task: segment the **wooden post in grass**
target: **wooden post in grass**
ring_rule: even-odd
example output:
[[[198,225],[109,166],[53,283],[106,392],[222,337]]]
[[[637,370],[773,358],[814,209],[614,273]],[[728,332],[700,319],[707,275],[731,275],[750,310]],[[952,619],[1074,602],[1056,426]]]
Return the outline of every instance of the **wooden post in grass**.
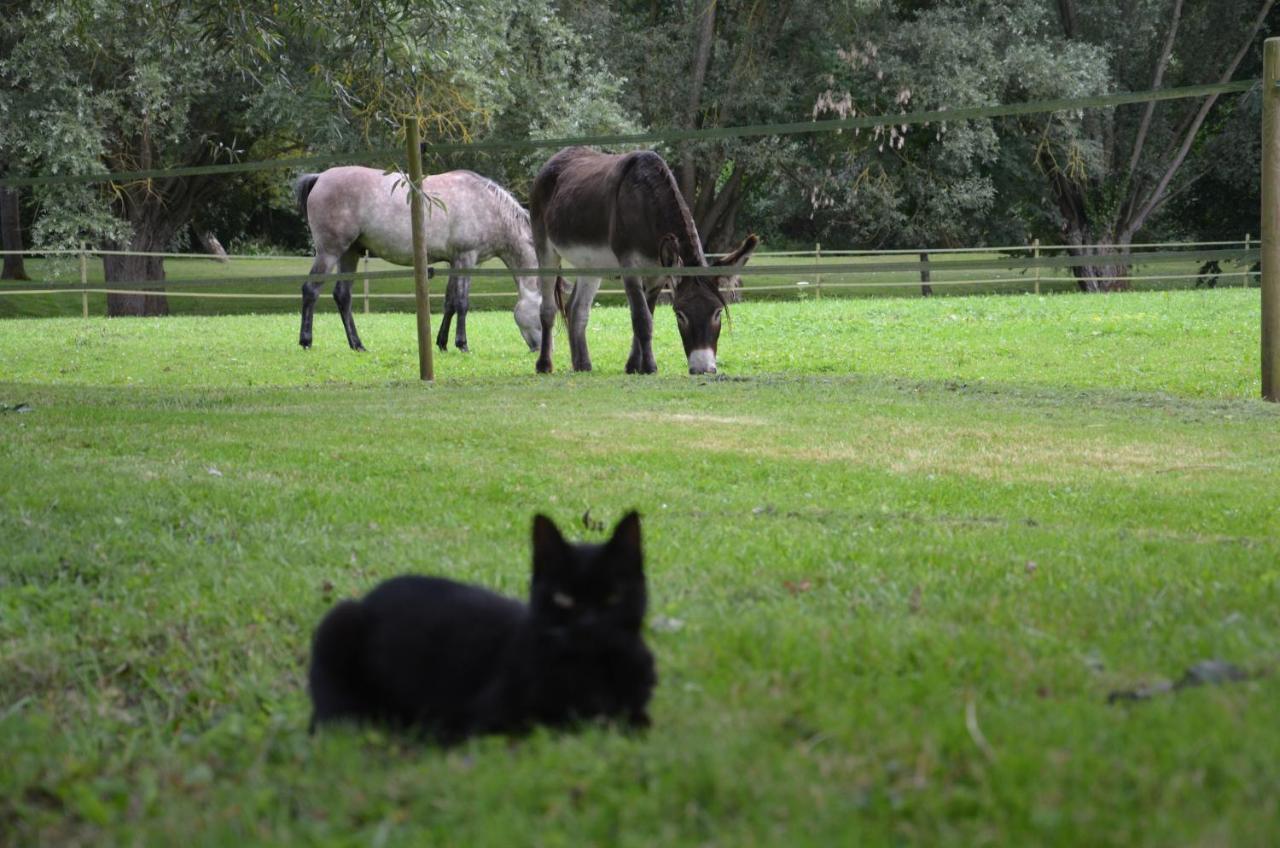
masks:
[[[1280,403],[1280,87],[1280,38],[1267,38],[1264,47],[1262,151],[1263,155],[1262,171],[1261,290],[1261,384],[1263,399]]]
[[[89,316],[87,286],[87,258],[85,241],[80,243],[79,265],[80,275],[80,280],[82,288],[82,317],[87,319]]]
[[[370,295],[368,274],[369,272],[369,252],[366,250],[363,257],[363,269],[365,275],[363,279],[363,312],[367,315],[370,311]]]
[[[815,277],[816,289],[816,297],[821,300],[822,294],[822,275],[820,271]],[[815,243],[815,264],[821,264],[821,243]]]
[[[1040,287],[1041,270],[1037,263],[1034,269],[1034,294],[1038,296],[1041,292]],[[1033,258],[1038,260],[1040,253],[1040,240],[1036,237],[1032,242]]]
[[[422,193],[423,173],[418,123],[418,117],[415,113],[406,123],[406,149],[408,156],[408,170],[411,183],[410,198],[418,346],[421,381],[434,382],[433,353],[430,331],[429,281],[430,273],[425,237],[425,212]]]

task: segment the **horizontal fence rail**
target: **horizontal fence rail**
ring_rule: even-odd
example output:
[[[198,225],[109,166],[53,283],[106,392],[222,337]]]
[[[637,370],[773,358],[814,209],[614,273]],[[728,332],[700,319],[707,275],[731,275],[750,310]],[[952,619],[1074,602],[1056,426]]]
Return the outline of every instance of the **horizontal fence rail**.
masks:
[[[1037,249],[1044,251],[1064,251],[1074,249],[1104,250],[1119,253],[1127,250],[1163,247],[1181,248],[1243,245],[1247,248],[1258,243],[1256,238],[1210,241],[1182,241],[1117,244],[1110,243],[1070,244],[1028,244],[969,247],[927,247],[892,249],[863,248],[859,249],[820,249],[821,254],[834,256],[943,254],[1031,252]],[[201,260],[213,262],[229,261],[288,261],[313,260],[314,254],[213,254],[205,252],[165,252],[86,248],[27,248],[20,250],[0,250],[0,255],[49,256],[129,256]],[[815,249],[773,251],[756,250],[752,255],[754,259],[780,256],[813,256],[819,251]],[[707,258],[718,258],[727,254],[707,253]]]
[[[212,298],[254,300],[297,300],[300,295],[256,292],[192,292],[176,290],[75,287],[53,289],[0,289],[0,295],[101,294],[139,295],[187,298]],[[917,281],[825,282],[798,281],[793,283],[734,287],[721,289],[747,295],[758,292],[803,292],[810,289],[842,289],[904,287],[914,288],[923,285]],[[1208,274],[1186,274],[1124,275],[1108,277],[1108,280],[1131,282],[1200,279],[1209,276],[1219,279],[1255,277],[1257,273],[1246,270]],[[937,287],[1031,282],[1022,278],[1001,277],[984,279],[932,280],[924,285]],[[352,292],[353,299],[386,300],[412,300],[417,296],[410,292],[387,292],[363,294]],[[467,299],[513,298],[516,292],[471,292]],[[597,296],[621,296],[627,294],[624,289],[602,288],[596,291]],[[1040,277],[1039,283],[1077,282],[1077,277]],[[442,300],[447,296],[442,292],[433,292],[428,295],[433,300]]]
[[[645,278],[841,274],[860,274],[928,271],[935,273],[970,271],[1023,271],[1044,268],[1083,267],[1101,264],[1134,264],[1186,260],[1251,262],[1260,258],[1259,249],[1218,249],[1191,251],[1157,251],[1123,254],[1104,254],[1048,256],[994,260],[931,260],[849,263],[766,265],[749,265],[726,272],[726,268],[718,266],[692,267],[688,266],[666,267],[640,266],[632,268],[605,267],[565,268],[469,268],[466,274],[473,278],[546,277],[595,277],[608,278],[624,276]],[[257,276],[253,282],[298,285],[305,282],[324,282],[342,279],[404,279],[410,270]],[[225,277],[173,280],[135,280],[111,281],[118,286],[217,286],[229,284]],[[39,281],[51,291],[61,288],[80,290],[84,283]]]
[[[834,289],[911,288],[924,284],[937,287],[979,285],[1077,282],[1077,276],[1026,276],[1028,271],[1101,264],[1137,266],[1158,262],[1197,261],[1248,264],[1259,260],[1258,248],[1238,249],[1152,250],[1125,253],[1043,256],[1020,258],[948,261],[936,259],[908,261],[803,263],[779,265],[752,265],[736,270],[734,276],[811,276],[816,279],[799,279],[786,284],[739,285],[731,290],[747,295],[757,292],[801,292]],[[258,299],[297,299],[297,293],[181,291],[185,288],[231,287],[248,282],[280,286],[345,279],[354,281],[405,280],[412,270],[406,267],[392,270],[321,274],[260,275],[250,279],[217,277],[158,280],[130,280],[95,283],[48,280],[29,281],[9,287],[0,286],[0,296],[46,295],[60,293],[158,295],[187,298]],[[471,268],[467,274],[474,278],[547,277],[622,276],[624,268],[540,269]],[[822,250],[823,254],[847,257],[902,256],[1033,251],[1037,245],[994,248],[969,248],[929,250],[852,251]],[[1111,275],[1106,279],[1126,282],[1248,278],[1255,273],[1249,270],[1234,271],[1220,270],[1203,272]],[[701,277],[722,275],[725,269],[712,266],[701,268],[625,268],[626,275],[642,277]],[[823,280],[823,277],[910,273],[918,274],[928,270],[931,280]],[[1248,238],[1236,241],[1171,243],[1148,243],[1155,247],[1256,244]],[[412,299],[412,293],[367,292],[353,295],[368,300]],[[936,275],[995,271],[1009,275],[939,279]],[[470,293],[469,298],[512,298],[518,294],[514,291]],[[123,251],[66,251],[68,255],[117,255]],[[781,251],[760,256],[813,256],[814,252]],[[206,254],[162,254],[185,258],[216,259]],[[606,296],[625,294],[625,290],[604,288],[597,293]],[[1066,247],[1038,245],[1039,252]],[[432,268],[428,271],[435,277],[449,270]],[[1091,249],[1119,248],[1114,245],[1090,245]],[[286,258],[300,262],[308,257],[294,256]],[[443,292],[430,296],[442,299]]]
[[[1075,98],[1050,99],[1009,104],[909,112],[892,115],[867,115],[828,120],[696,129],[664,129],[631,134],[428,143],[421,146],[423,154],[557,148],[579,145],[598,146],[629,146],[657,142],[695,141],[853,131],[878,127],[918,125],[1109,107],[1246,92],[1261,83],[1259,79]],[[108,173],[62,174],[0,177],[0,186],[17,187],[73,183],[124,182],[192,176],[234,174],[269,170],[313,168],[339,163],[401,162],[405,153],[399,147],[370,151],[358,151],[284,159]]]

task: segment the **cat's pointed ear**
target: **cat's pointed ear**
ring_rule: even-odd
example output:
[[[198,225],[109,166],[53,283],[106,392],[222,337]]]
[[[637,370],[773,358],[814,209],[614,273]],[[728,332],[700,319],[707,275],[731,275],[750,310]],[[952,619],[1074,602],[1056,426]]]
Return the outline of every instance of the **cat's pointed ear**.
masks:
[[[643,559],[640,524],[640,517],[637,511],[630,511],[618,523],[608,544],[609,551],[613,555],[613,559],[621,565],[626,565],[638,569],[642,567]]]
[[[533,520],[532,532],[533,554],[533,573],[535,577],[546,573],[549,568],[554,568],[563,561],[566,543],[557,527],[551,519],[541,514],[536,514]]]

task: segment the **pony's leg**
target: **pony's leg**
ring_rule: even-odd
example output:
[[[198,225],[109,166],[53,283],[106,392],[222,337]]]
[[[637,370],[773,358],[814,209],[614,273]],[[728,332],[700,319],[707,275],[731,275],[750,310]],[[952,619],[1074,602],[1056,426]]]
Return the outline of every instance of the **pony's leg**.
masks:
[[[466,330],[466,319],[469,308],[469,294],[471,277],[468,271],[475,266],[478,256],[472,252],[457,256],[451,264],[456,274],[457,284],[455,296],[455,307],[457,318],[457,325],[455,337],[455,347],[461,352],[469,352]]]
[[[572,363],[575,371],[591,371],[592,367],[587,343],[586,330],[593,302],[601,282],[600,277],[578,277],[566,308],[566,314]]]
[[[626,365],[626,373],[631,374],[635,373],[646,374],[656,373],[657,369],[652,347],[653,315],[648,304],[644,282],[640,277],[624,277],[624,285],[630,308],[633,331],[633,339],[632,350]]]
[[[340,312],[349,345],[354,351],[364,351],[365,349],[360,340],[355,326],[351,308],[352,297],[351,293],[352,279],[348,277],[342,277],[335,284],[333,296]],[[356,271],[358,266],[359,256],[355,251],[348,251],[339,260],[340,272],[344,274],[352,274]]]
[[[323,281],[308,280],[302,284],[302,302],[301,325],[299,340],[300,346],[307,350],[311,347],[313,339],[313,320],[315,303],[318,299],[318,294],[323,285]],[[309,273],[313,275],[327,274],[333,263],[333,258],[323,254],[317,254]]]
[[[440,328],[437,334],[436,345],[441,352],[447,351],[448,340],[450,328],[456,307],[457,297],[457,277],[451,273],[448,279],[444,300],[443,313]]]

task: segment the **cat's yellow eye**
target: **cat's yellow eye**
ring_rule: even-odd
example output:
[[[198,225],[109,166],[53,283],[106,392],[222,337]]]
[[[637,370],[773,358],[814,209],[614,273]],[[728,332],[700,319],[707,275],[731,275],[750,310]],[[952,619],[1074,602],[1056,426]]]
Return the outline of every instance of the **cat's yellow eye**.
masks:
[[[555,592],[552,597],[553,603],[562,608],[569,609],[573,607],[575,603],[573,597],[561,592]]]

